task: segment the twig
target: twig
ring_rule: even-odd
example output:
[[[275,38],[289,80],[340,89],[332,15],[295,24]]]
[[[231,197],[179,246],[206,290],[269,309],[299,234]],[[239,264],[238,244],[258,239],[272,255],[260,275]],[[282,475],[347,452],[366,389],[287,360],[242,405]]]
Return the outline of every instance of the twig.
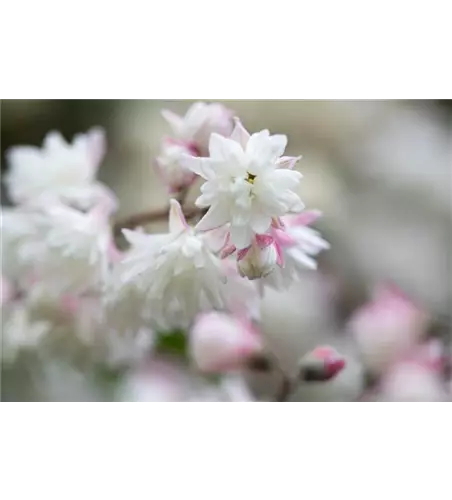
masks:
[[[154,222],[165,221],[167,220],[169,212],[169,206],[162,209],[135,214],[124,219],[117,221],[114,225],[114,233],[117,237],[123,228],[132,229],[141,226],[149,224]],[[184,214],[187,220],[195,217],[199,215],[203,215],[204,211],[196,207],[192,207],[190,208],[184,208]]]

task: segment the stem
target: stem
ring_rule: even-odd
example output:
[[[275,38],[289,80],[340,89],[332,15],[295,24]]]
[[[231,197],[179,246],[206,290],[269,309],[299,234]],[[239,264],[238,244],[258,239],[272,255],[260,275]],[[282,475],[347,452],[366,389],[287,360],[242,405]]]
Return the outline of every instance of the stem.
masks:
[[[282,380],[281,385],[276,395],[275,400],[277,402],[287,402],[288,398],[290,395],[292,391],[292,384],[290,379],[284,374],[282,374],[283,379]]]
[[[117,237],[123,228],[131,229],[155,222],[164,221],[168,219],[169,207],[166,207],[162,209],[135,214],[124,219],[117,221],[114,225],[114,233]],[[184,208],[184,214],[187,220],[203,214],[203,210],[196,207],[192,207],[190,208]]]

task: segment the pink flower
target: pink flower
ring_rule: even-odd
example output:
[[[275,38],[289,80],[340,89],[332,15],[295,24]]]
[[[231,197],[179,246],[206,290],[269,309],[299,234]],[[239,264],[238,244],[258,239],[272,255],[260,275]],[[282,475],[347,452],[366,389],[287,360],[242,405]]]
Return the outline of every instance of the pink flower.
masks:
[[[190,350],[192,358],[197,366],[202,372],[213,373],[232,371],[243,367],[244,362],[262,349],[262,344],[258,333],[248,321],[220,312],[211,312],[200,315],[197,319],[190,333]]]
[[[423,336],[426,330],[428,319],[427,315],[398,290],[391,286],[385,286],[378,289],[374,299],[356,312],[349,322],[349,329],[357,342],[365,367],[375,373],[381,373],[391,364],[414,347]]]
[[[446,401],[448,396],[441,377],[444,360],[439,345],[435,340],[416,348],[405,356],[401,357],[390,369],[385,372],[381,380],[379,388],[379,399],[385,401],[404,401],[408,402],[413,401]]]
[[[299,365],[299,378],[305,382],[326,381],[333,379],[335,377],[345,368],[346,364],[345,358],[339,354],[337,350],[329,346],[318,346],[302,358]]]

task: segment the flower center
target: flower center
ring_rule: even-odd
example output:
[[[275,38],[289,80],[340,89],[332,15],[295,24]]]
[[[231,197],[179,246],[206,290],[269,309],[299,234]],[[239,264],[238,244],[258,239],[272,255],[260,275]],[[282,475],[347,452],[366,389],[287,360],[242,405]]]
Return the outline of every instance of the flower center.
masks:
[[[247,175],[246,181],[251,184],[255,184],[254,183],[256,176],[257,175],[250,174],[248,171],[248,177]]]

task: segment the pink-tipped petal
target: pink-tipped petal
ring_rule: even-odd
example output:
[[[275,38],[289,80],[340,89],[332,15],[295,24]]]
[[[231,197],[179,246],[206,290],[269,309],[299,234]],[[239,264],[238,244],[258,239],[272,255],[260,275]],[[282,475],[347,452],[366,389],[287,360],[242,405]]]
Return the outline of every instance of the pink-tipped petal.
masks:
[[[181,232],[185,230],[189,227],[187,223],[181,207],[178,201],[174,199],[171,199],[170,202],[169,225],[169,229],[171,233],[176,233]]]
[[[236,250],[236,247],[233,245],[228,245],[221,251],[220,256],[221,259],[224,259],[228,257],[233,254]]]
[[[284,254],[282,248],[282,247],[278,241],[275,241],[275,247],[277,254],[277,265],[281,267],[284,267]]]
[[[239,118],[235,117],[234,118],[234,128],[230,137],[233,140],[237,142],[245,149],[247,144],[250,137],[250,136],[249,132],[245,129]]]
[[[240,261],[245,258],[249,251],[250,251],[251,247],[252,246],[248,246],[248,247],[241,249],[237,252],[237,260]]]
[[[263,249],[267,247],[272,244],[273,244],[274,240],[274,239],[271,235],[267,234],[257,234],[255,238],[256,242],[260,249]]]
[[[303,226],[307,226],[315,222],[322,214],[322,212],[318,210],[306,210],[299,214],[292,216],[288,219],[291,225]]]
[[[279,168],[293,169],[297,163],[302,157],[302,156],[293,157],[287,156],[282,156],[277,162],[277,164]]]

